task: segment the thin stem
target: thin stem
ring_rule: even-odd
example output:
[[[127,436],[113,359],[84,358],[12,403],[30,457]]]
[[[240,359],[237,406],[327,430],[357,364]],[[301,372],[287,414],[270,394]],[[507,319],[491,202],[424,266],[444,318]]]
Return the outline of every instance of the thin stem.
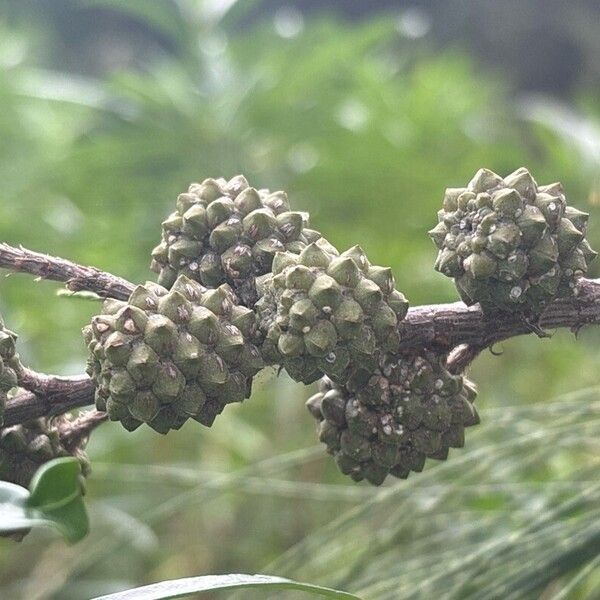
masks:
[[[88,438],[94,429],[109,419],[107,413],[94,410],[90,410],[83,413],[72,421],[67,421],[59,426],[59,433],[62,445],[69,451],[81,447]]]
[[[93,267],[79,265],[68,260],[32,251],[21,247],[17,248],[4,243],[0,243],[0,267],[11,271],[28,273],[40,278],[64,282],[68,290],[75,291],[90,291],[104,297],[127,300],[135,286],[124,279]]]
[[[447,360],[447,366],[449,371],[455,374],[462,374],[465,370],[481,352],[482,348],[465,344],[463,344],[453,349],[450,353]]]

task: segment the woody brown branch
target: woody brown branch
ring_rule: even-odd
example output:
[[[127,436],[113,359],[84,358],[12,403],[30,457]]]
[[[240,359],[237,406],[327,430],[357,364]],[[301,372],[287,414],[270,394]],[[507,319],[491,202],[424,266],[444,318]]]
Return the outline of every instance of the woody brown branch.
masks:
[[[4,243],[0,243],[0,267],[11,271],[28,273],[40,278],[64,282],[69,291],[90,291],[104,297],[126,300],[136,286],[124,279],[93,267],[79,265],[68,260],[43,254],[20,247],[14,247]]]
[[[564,327],[577,331],[587,325],[600,323],[600,281],[581,278],[578,283],[573,296],[556,300],[549,304],[538,323],[534,324],[527,322],[519,312],[509,313],[484,314],[478,305],[468,307],[460,301],[456,303],[421,306],[410,309],[406,317],[399,325],[401,336],[401,350],[411,350],[426,347],[443,352],[447,352],[463,344],[475,348],[484,349],[498,342],[514,337],[527,334]]]
[[[4,426],[10,426],[26,422],[44,416],[54,416],[68,412],[76,408],[87,406],[94,403],[94,384],[86,374],[70,378],[46,376],[48,384],[45,391],[36,393],[26,390],[18,393],[7,401],[4,414]]]
[[[428,348],[444,354],[452,352],[448,363],[453,370],[459,372],[468,366],[480,351],[498,342],[517,336],[565,327],[577,331],[585,325],[600,323],[600,281],[581,278],[578,283],[573,296],[556,300],[549,305],[537,324],[527,322],[519,312],[509,313],[484,314],[478,305],[468,307],[461,302],[413,307],[409,310],[407,316],[398,326],[401,336],[400,351],[407,352]],[[93,403],[94,385],[87,376],[63,377],[40,374],[25,368],[20,374],[20,385],[27,389],[8,402],[5,414],[6,425],[19,423],[34,418],[59,414]],[[89,290],[102,296],[126,300],[136,286],[120,278],[91,267],[86,267],[61,259],[0,243],[0,268],[25,272],[41,277],[65,282],[70,290]]]
[[[484,315],[478,305],[469,307],[459,303],[413,307],[399,326],[402,337],[400,350],[405,351],[418,351],[426,347],[445,353],[454,350],[450,359],[452,371],[460,372],[475,358],[480,351],[498,342],[521,335],[535,333],[535,328],[518,314],[508,314]],[[87,376],[63,377],[40,374],[24,368],[20,376],[22,386],[28,387],[30,391],[22,392],[6,404],[5,421],[7,425],[19,423],[37,417],[61,414],[75,408],[94,404],[94,384]],[[600,281],[583,279],[577,285],[577,294],[570,298],[557,300],[550,304],[539,322],[540,328],[550,330],[562,327],[570,328],[576,331],[586,325],[600,323]]]
[[[411,308],[406,317],[399,325],[401,336],[400,351],[408,351],[428,347],[436,350],[448,352],[460,345],[465,344],[473,348],[486,348],[499,341],[536,331],[536,326],[526,322],[518,312],[484,315],[478,305],[467,307],[461,301],[450,304],[427,305]],[[25,272],[44,278],[65,282],[72,291],[85,290],[94,292],[105,297],[127,300],[135,285],[123,279],[92,267],[81,266],[67,260],[0,243],[0,267],[8,270]],[[585,325],[600,322],[600,281],[581,278],[572,297],[557,300],[550,304],[538,324],[543,329],[566,327],[577,330]]]

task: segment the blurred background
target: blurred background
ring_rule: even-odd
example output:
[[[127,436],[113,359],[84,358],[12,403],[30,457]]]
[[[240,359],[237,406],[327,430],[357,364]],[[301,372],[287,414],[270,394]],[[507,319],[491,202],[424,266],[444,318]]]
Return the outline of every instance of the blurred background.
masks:
[[[150,279],[149,253],[160,237],[160,222],[192,180],[244,173],[253,186],[287,190],[296,209],[310,211],[312,224],[341,249],[359,242],[374,263],[393,266],[398,286],[414,305],[457,300],[452,282],[432,269],[435,251],[425,232],[435,224],[444,188],[464,185],[482,165],[503,175],[526,164],[540,183],[563,181],[569,201],[591,214],[590,243],[600,247],[600,8],[596,0],[429,0],[417,1],[301,0],[53,0],[0,0],[0,239],[109,270],[136,282]],[[452,451],[448,463],[429,464],[424,473],[377,489],[345,479],[317,444],[313,421],[302,404],[313,391],[268,371],[259,376],[252,399],[228,408],[209,431],[193,421],[165,438],[143,427],[131,435],[117,425],[104,425],[94,434],[88,449],[93,463],[87,498],[92,520],[92,535],[73,548],[47,532],[33,532],[20,545],[0,541],[0,597],[5,598],[77,600],[162,579],[226,572],[265,572],[345,589],[367,598],[600,598],[600,382],[598,330],[582,330],[577,336],[562,330],[546,340],[519,337],[477,358],[470,375],[478,384],[482,425],[468,432],[466,449]],[[0,311],[19,336],[23,361],[46,373],[82,373],[86,354],[79,330],[98,309],[96,303],[56,295],[57,284],[14,275],[0,280]],[[590,275],[600,276],[600,260]]]

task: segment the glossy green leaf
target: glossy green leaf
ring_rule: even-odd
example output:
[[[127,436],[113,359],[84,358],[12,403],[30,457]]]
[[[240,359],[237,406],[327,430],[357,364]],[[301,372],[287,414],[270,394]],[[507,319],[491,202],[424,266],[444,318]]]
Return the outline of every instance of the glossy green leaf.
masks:
[[[28,501],[28,506],[46,511],[57,509],[69,504],[72,500],[81,495],[81,484],[79,480],[80,470],[79,462],[72,457],[54,459],[40,467],[30,483],[31,495]]]
[[[0,481],[0,534],[9,535],[26,531],[36,524],[29,515],[26,506],[27,499],[29,498],[29,492],[24,488],[10,482]]]
[[[29,507],[29,503],[31,496],[28,490],[18,485],[0,480],[0,535],[20,539],[32,528],[41,526],[52,527],[59,530],[70,541],[75,541],[80,538],[81,522],[81,507],[85,511],[84,507],[72,506],[66,507],[53,514]]]
[[[22,487],[12,483],[0,481],[0,534],[13,535],[23,534],[33,527],[44,526],[56,528],[71,543],[78,541],[86,535],[89,529],[88,517],[81,494],[80,473],[79,463],[74,457],[56,459],[45,464],[38,470],[31,483],[31,492]]]
[[[186,578],[161,582],[96,598],[92,600],[164,600],[182,597],[201,592],[247,588],[260,588],[266,591],[283,590],[294,590],[303,591],[313,595],[342,600],[360,600],[358,596],[349,593],[311,584],[302,583],[280,577],[265,575],[227,574],[229,575],[212,575]]]
[[[80,466],[78,460],[72,457],[56,459],[45,464],[38,470],[31,483],[31,494],[26,503],[31,513],[40,515],[52,523],[58,528],[68,541],[75,542],[86,536],[89,530],[89,522],[82,496],[82,487],[80,479]]]

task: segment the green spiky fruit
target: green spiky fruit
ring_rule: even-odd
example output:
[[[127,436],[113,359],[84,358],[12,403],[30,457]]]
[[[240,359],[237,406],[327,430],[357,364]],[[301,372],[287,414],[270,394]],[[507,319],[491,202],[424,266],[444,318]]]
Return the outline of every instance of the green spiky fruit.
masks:
[[[260,285],[262,296],[256,307],[266,338],[263,349],[268,361],[281,364],[293,379],[306,383],[315,381],[325,374],[336,382],[345,383],[359,366],[375,367],[380,353],[397,350],[399,342],[397,324],[406,315],[408,304],[404,296],[396,290],[391,269],[371,265],[361,248],[356,246],[340,254],[323,237],[307,246],[297,255],[289,253],[277,253],[273,263],[273,275]]]
[[[161,434],[180,428],[189,417],[209,427],[226,404],[242,400],[250,395],[252,378],[262,367],[263,363],[258,349],[251,341],[256,333],[255,316],[251,310],[237,304],[237,299],[227,284],[211,290],[181,274],[170,290],[152,283],[136,287],[127,302],[111,300],[105,301],[103,313],[93,318],[91,324],[83,330],[90,352],[88,372],[96,384],[96,408],[107,412],[111,420],[120,421],[127,430],[134,430],[144,422]]]
[[[16,352],[16,345],[17,335],[6,328],[0,315],[0,427],[2,427],[4,410],[8,392],[18,385],[17,375],[20,365],[18,354]]]
[[[61,439],[61,430],[70,423],[72,417],[65,415],[53,418],[40,418],[22,424],[4,428],[0,430],[0,479],[28,487],[33,476],[39,467],[50,460],[61,457],[74,456],[79,460],[83,476],[87,476],[90,470],[89,462],[84,451],[86,440],[81,440],[76,447],[67,447]]]
[[[463,377],[450,374],[445,367],[442,358],[428,351],[418,355],[387,355],[382,358],[378,369],[344,386],[337,385],[326,377],[320,382],[321,391],[308,400],[307,408],[319,422],[318,431],[320,440],[326,444],[328,452],[333,455],[340,470],[356,481],[365,479],[375,485],[381,485],[388,474],[405,479],[411,471],[422,471],[426,458],[445,459],[450,448],[462,447],[464,443],[464,429],[478,423],[479,419],[474,407],[475,391],[473,384]]]
[[[589,263],[597,256],[585,238],[588,215],[568,205],[560,182],[539,187],[527,169],[520,168],[503,179],[491,171],[484,169],[479,170],[466,188],[451,188],[446,190],[438,225],[429,233],[439,250],[435,266],[436,270],[453,279],[464,302],[470,305],[479,302],[483,310],[513,311],[517,308],[528,315],[538,316],[551,299],[572,295],[578,278],[587,272]]]
[[[285,192],[253,189],[241,174],[228,181],[221,179],[206,179],[201,184],[193,183],[186,193],[180,194],[177,200],[177,209],[162,223],[162,242],[153,250],[151,268],[159,273],[158,282],[169,289],[180,273],[211,288],[228,282],[245,305],[252,306],[256,299],[255,277],[269,272],[275,253],[282,251],[298,252],[308,243],[318,238],[320,234],[307,228],[308,214],[291,211]]]

